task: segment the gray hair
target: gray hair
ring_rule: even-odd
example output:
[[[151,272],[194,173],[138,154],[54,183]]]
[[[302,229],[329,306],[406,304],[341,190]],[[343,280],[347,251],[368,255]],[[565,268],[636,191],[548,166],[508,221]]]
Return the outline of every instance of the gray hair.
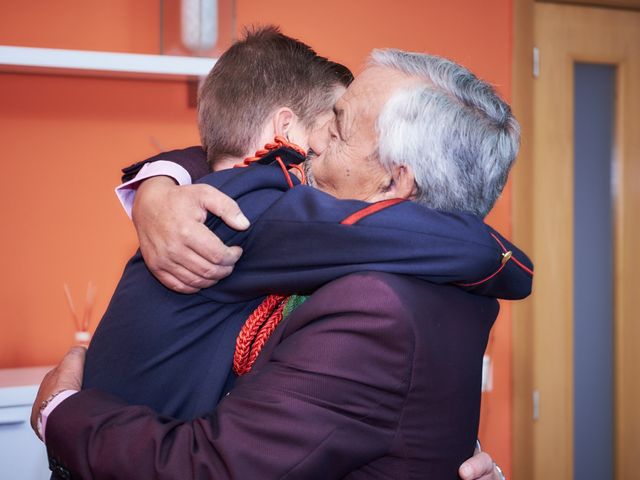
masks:
[[[393,94],[383,108],[377,122],[378,140],[378,153],[381,163],[388,168],[394,165],[407,165],[413,170],[418,191],[416,201],[432,208],[447,211],[467,211],[484,217],[490,211],[503,189],[519,148],[519,126],[509,107],[489,84],[479,79],[467,69],[449,60],[431,55],[389,49],[373,51],[369,59],[369,66],[380,66],[397,70],[425,81],[419,85],[401,89]]]

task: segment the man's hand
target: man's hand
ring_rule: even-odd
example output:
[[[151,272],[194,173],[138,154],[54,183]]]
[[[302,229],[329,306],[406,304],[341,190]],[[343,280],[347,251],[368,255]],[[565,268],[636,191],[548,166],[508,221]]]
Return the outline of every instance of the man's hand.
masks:
[[[75,346],[67,353],[58,366],[53,369],[46,374],[41,384],[32,408],[31,419],[31,426],[35,433],[39,436],[37,425],[38,418],[43,401],[48,399],[53,395],[63,390],[80,390],[82,384],[83,372],[86,350],[84,346]]]
[[[492,458],[487,453],[476,450],[475,455],[463,463],[459,469],[459,475],[462,480],[503,480],[503,477],[498,470]]]
[[[141,251],[147,266],[157,279],[168,288],[183,293],[193,293],[203,288],[209,287],[230,274],[243,251],[239,246],[227,247],[203,224],[208,211],[220,217],[228,226],[237,230],[244,230],[249,227],[249,222],[240,210],[236,202],[218,190],[208,185],[177,186],[169,177],[154,177],[143,182],[138,189],[132,211],[132,218],[138,234]]]

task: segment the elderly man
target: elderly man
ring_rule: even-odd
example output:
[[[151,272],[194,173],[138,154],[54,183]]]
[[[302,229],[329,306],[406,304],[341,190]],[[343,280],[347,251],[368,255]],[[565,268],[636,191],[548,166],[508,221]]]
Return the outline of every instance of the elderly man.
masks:
[[[322,287],[274,335],[259,358],[254,372],[244,378],[210,418],[185,423],[158,419],[151,410],[126,406],[97,392],[81,392],[61,402],[48,419],[47,442],[52,458],[81,477],[105,476],[129,478],[191,476],[234,478],[371,478],[375,475],[390,478],[454,478],[458,463],[470,454],[478,413],[477,366],[497,310],[495,301],[468,294],[454,287],[439,287],[414,280],[382,274],[355,274]],[[459,66],[433,57],[389,51],[375,53],[370,66],[356,81],[336,107],[336,120],[328,148],[307,167],[309,177],[320,187],[344,199],[358,191],[375,201],[392,187],[400,195],[443,210],[464,210],[483,215],[491,208],[503,186],[517,147],[517,129],[508,109],[489,88]],[[39,399],[60,388],[78,388],[67,378],[78,374],[72,356],[42,384]],[[361,184],[361,171],[376,181]],[[251,447],[246,453],[238,450],[240,443]]]

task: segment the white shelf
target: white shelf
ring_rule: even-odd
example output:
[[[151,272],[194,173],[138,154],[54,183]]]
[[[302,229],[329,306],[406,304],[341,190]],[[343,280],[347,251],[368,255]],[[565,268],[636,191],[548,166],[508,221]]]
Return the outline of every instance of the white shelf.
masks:
[[[25,72],[73,75],[112,76],[165,78],[169,79],[182,78],[195,78],[207,76],[217,59],[209,58],[106,52],[8,46],[0,46],[0,71]]]

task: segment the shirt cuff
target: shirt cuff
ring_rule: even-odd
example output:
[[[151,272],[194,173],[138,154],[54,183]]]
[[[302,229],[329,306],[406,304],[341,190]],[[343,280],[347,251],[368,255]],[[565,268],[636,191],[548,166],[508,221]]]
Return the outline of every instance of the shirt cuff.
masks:
[[[116,187],[115,192],[127,214],[131,219],[131,211],[134,201],[137,189],[142,181],[154,176],[167,176],[175,180],[178,185],[188,185],[192,183],[190,175],[186,169],[174,162],[163,160],[158,160],[144,165],[134,178]]]
[[[41,413],[41,425],[39,425],[40,433],[41,438],[46,442],[45,436],[46,432],[46,426],[48,417],[57,406],[69,397],[79,392],[76,390],[64,390],[55,396],[46,406]]]

